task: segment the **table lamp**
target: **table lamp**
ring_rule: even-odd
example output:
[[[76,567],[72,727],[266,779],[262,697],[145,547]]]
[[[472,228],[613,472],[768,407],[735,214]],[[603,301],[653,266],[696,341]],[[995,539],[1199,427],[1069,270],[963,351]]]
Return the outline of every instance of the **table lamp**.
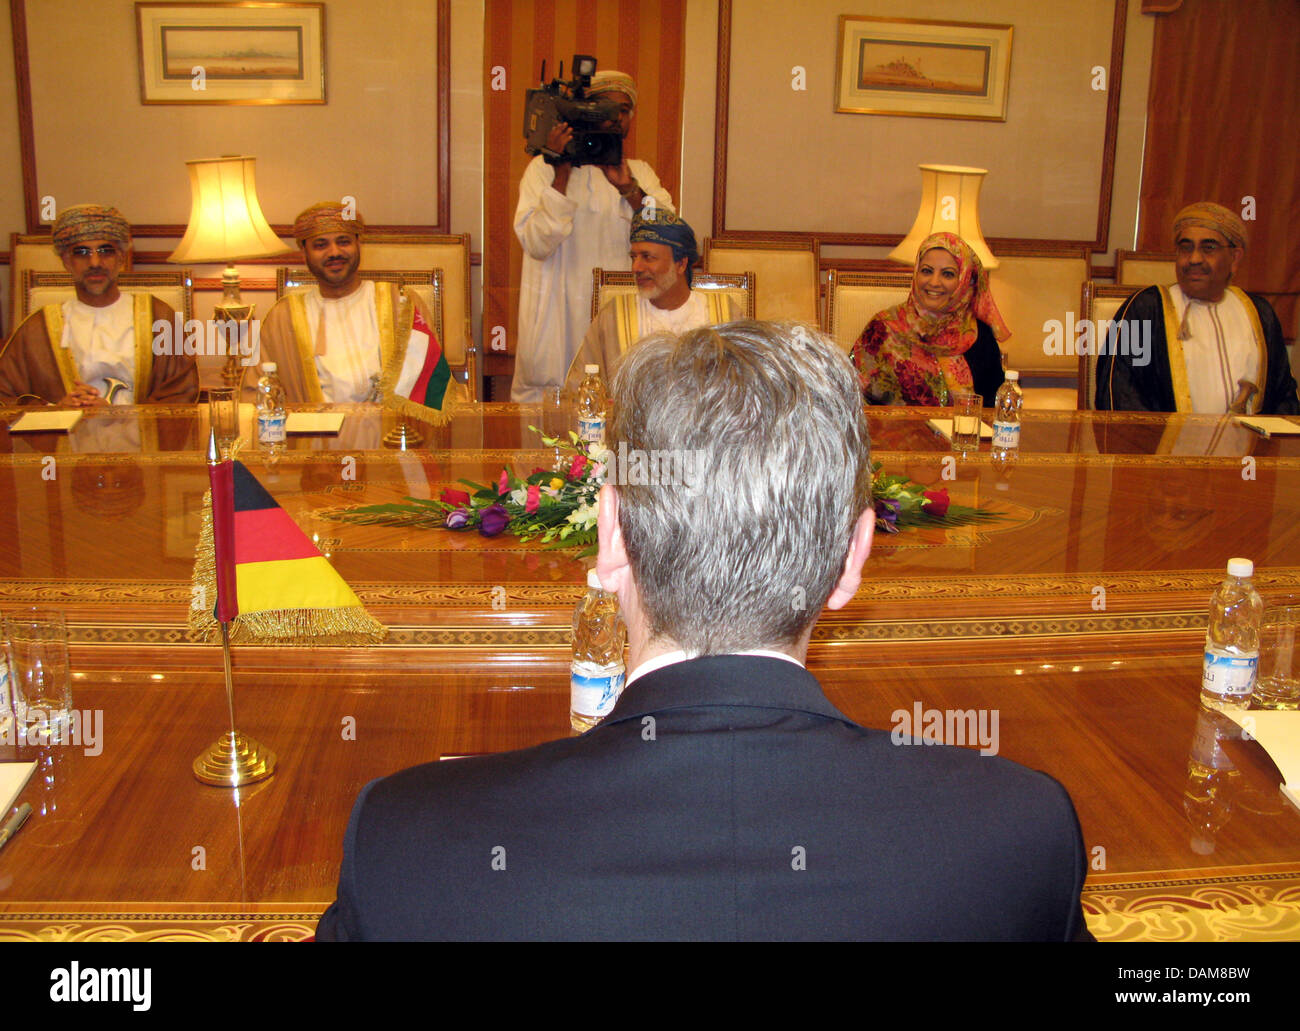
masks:
[[[978,199],[986,169],[934,164],[921,164],[922,192],[918,214],[908,234],[888,256],[890,260],[914,266],[920,242],[934,233],[949,232],[961,237],[973,250],[987,271],[995,269],[1000,265],[983,238],[979,220]]]
[[[226,265],[222,278],[223,296],[213,308],[217,321],[241,322],[251,318],[255,305],[244,303],[241,297],[239,275],[233,264],[237,261],[287,254],[293,251],[273,231],[263,215],[257,198],[253,157],[226,156],[219,158],[187,161],[192,197],[192,208],[185,235],[167,261],[186,264],[220,262]],[[227,368],[222,372],[229,385],[235,385],[244,372],[237,355],[227,357]]]

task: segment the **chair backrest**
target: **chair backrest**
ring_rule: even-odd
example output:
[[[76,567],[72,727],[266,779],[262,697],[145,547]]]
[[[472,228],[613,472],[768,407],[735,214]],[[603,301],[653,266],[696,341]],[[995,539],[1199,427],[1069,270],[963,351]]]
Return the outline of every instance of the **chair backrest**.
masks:
[[[424,301],[434,320],[433,330],[441,342],[444,335],[444,294],[441,268],[419,270],[363,269],[358,272],[361,279],[395,284],[408,288]],[[280,267],[276,271],[276,286],[277,298],[283,298],[286,294],[310,288],[315,285],[315,279],[307,269]],[[448,362],[454,369],[458,367],[447,353]]]
[[[1125,301],[1136,293],[1137,289],[1130,285],[1098,284],[1090,280],[1084,283],[1081,307],[1082,317],[1093,325],[1094,338],[1093,345],[1088,348],[1089,353],[1078,357],[1079,393],[1078,405],[1081,411],[1095,408],[1097,350],[1099,344],[1106,339],[1109,326]]]
[[[856,272],[831,269],[828,278],[825,328],[827,333],[847,354],[874,316],[881,311],[905,301],[909,294],[913,276],[910,271],[886,272]]]
[[[756,286],[755,309],[757,319],[774,321],[795,321],[820,326],[820,301],[819,243],[815,240],[787,241],[776,239],[756,239],[732,240],[706,238],[703,247],[703,266],[711,273],[754,273]]]
[[[1172,284],[1176,281],[1175,260],[1171,253],[1117,250],[1116,255],[1115,283],[1119,285],[1137,287]]]
[[[709,273],[694,271],[691,290],[710,291],[719,291],[734,298],[744,317],[754,319],[755,302],[754,275],[748,272],[735,274]],[[608,270],[597,268],[593,270],[592,315],[593,322],[600,310],[614,295],[635,295],[636,286],[633,274],[630,270]]]
[[[1041,378],[1069,380],[1071,386],[1077,386],[1078,363],[1073,353],[1057,355],[1046,353],[1044,326],[1054,320],[1063,323],[1078,306],[1082,288],[1089,277],[1089,251],[1081,245],[1077,252],[1062,254],[998,254],[999,267],[990,273],[990,285],[994,298],[1012,336],[1001,343],[1007,368],[1019,370],[1023,381]]]
[[[429,234],[367,233],[362,240],[362,268],[381,270],[442,270],[443,334],[441,338],[449,364],[460,367],[475,365],[471,334],[466,329],[472,314],[469,234]]]
[[[59,256],[53,251],[50,234],[32,234],[10,233],[10,332],[14,329],[25,315],[23,308],[25,293],[23,274],[26,270],[49,272],[66,272],[65,268]]]
[[[193,317],[193,294],[191,270],[184,268],[173,271],[122,272],[118,277],[117,286],[125,294],[147,293],[163,301],[188,320]],[[28,314],[46,305],[62,303],[76,296],[72,275],[65,271],[35,271],[27,269],[23,271],[21,295],[20,318],[26,318]]]

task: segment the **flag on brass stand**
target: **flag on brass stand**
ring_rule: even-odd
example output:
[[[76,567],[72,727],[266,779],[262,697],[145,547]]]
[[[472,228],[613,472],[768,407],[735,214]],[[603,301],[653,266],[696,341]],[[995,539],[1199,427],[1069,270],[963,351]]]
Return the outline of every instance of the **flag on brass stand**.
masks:
[[[204,504],[204,519],[195,560],[194,585],[189,621],[192,630],[205,634],[229,618],[231,641],[277,641],[326,644],[360,644],[382,640],[387,629],[367,613],[352,590],[316,547],[241,462],[227,461],[210,468],[215,504]],[[215,591],[220,612],[210,602]],[[216,591],[219,577],[224,590]]]
[[[392,363],[383,383],[385,403],[400,413],[430,423],[441,424],[448,421],[455,398],[451,389],[451,370],[437,336],[426,322],[418,307],[413,307],[412,325],[406,349],[400,361]]]

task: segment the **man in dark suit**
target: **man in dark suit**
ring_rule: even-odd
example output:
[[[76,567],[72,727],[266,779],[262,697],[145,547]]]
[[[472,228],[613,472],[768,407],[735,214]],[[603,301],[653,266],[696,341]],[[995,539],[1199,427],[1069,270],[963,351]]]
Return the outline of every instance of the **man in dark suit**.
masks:
[[[1079,897],[1086,866],[1078,822],[1065,789],[1046,775],[968,749],[898,745],[889,732],[860,728],[832,707],[803,663],[817,613],[846,604],[858,588],[874,530],[868,436],[853,368],[830,340],[805,330],[742,322],[645,340],[628,352],[614,380],[609,439],[632,452],[693,455],[694,484],[618,483],[600,491],[598,575],[617,594],[628,626],[628,683],[609,718],[589,733],[524,751],[424,765],[369,784],[355,806],[347,834],[337,900],[319,922],[319,939],[940,939],[1068,939],[1085,934]]]

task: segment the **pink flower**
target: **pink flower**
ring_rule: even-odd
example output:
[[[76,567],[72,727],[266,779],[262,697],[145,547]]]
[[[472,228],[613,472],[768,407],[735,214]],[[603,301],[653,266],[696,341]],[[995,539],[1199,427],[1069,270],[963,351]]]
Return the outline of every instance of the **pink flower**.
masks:
[[[498,495],[503,496],[509,493],[509,479],[507,470],[503,468],[497,483]]]
[[[528,485],[525,507],[525,512],[529,514],[536,512],[539,506],[540,485],[536,484]]]
[[[923,491],[923,497],[928,501],[923,510],[932,516],[941,517],[947,513],[950,503],[949,495],[945,488]]]
[[[439,497],[439,501],[449,504],[464,508],[468,507],[470,503],[470,496],[466,492],[450,488],[446,488]]]

